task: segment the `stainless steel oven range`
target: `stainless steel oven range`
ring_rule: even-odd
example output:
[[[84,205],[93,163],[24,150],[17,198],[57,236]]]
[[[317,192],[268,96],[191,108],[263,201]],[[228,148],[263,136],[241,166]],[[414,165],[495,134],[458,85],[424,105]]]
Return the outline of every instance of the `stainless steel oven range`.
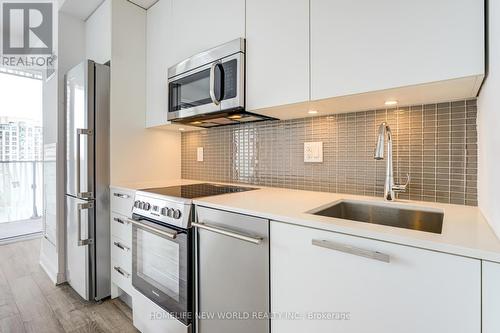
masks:
[[[193,234],[191,228],[191,220],[194,215],[193,210],[192,199],[196,198],[252,190],[248,188],[204,183],[199,184],[176,186],[141,190],[136,192],[133,210],[132,249],[132,284],[134,288],[158,305],[174,317],[186,327],[186,332],[191,332],[193,324],[194,292],[194,253]]]

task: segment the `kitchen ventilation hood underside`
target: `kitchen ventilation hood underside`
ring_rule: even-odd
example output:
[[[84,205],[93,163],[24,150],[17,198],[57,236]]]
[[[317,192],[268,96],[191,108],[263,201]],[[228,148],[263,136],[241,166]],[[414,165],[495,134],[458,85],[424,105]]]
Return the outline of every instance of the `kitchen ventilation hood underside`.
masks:
[[[221,126],[241,124],[244,123],[268,120],[277,120],[273,118],[244,111],[235,111],[231,112],[229,111],[227,112],[220,112],[202,115],[197,115],[192,117],[186,118],[180,118],[171,121],[173,122],[193,126],[205,128],[209,128]]]

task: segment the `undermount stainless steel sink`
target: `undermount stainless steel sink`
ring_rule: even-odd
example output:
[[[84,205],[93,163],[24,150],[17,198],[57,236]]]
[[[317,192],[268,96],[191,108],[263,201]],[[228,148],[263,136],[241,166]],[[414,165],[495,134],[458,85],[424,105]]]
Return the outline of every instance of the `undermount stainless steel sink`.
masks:
[[[410,208],[399,206],[390,207],[395,203],[389,203],[386,205],[361,202],[355,201],[343,200],[332,205],[326,208],[322,208],[318,211],[310,213],[316,215],[344,219],[359,222],[363,222],[428,232],[441,234],[444,215],[443,211],[435,210],[415,210]]]

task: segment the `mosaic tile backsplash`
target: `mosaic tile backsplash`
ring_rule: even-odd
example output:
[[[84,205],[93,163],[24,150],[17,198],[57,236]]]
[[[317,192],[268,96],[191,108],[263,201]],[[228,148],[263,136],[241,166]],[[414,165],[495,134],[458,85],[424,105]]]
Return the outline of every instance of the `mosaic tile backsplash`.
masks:
[[[251,184],[267,186],[383,197],[386,162],[374,160],[373,155],[379,123],[387,121],[393,132],[393,153],[395,180],[403,183],[408,173],[411,177],[409,191],[398,196],[403,199],[419,200],[477,206],[477,134],[476,119],[477,113],[476,100],[462,101],[350,113],[282,121],[269,121],[221,127],[182,134],[182,177],[188,179]],[[304,142],[316,142],[323,141],[323,163],[304,163]],[[197,147],[204,147],[204,162],[197,162]]]

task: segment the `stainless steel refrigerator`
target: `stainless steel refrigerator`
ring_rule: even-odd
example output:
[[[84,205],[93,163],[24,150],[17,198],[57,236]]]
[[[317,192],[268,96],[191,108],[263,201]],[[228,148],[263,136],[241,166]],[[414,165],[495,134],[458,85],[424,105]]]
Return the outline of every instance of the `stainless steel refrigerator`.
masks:
[[[66,147],[66,213],[66,277],[68,282],[81,297],[87,300],[99,300],[110,295],[110,257],[109,176],[109,111],[110,71],[109,66],[97,64],[88,60],[69,70],[65,77]]]

